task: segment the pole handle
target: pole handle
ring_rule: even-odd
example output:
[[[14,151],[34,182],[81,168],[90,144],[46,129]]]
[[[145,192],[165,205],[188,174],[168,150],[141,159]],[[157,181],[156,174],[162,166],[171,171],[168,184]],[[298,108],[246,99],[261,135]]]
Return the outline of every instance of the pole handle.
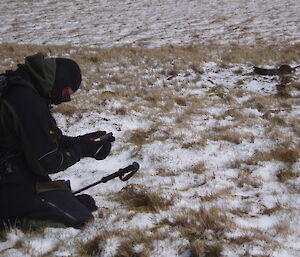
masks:
[[[132,165],[131,165],[124,169],[123,170],[122,174],[119,176],[120,180],[125,181],[129,180],[139,169],[140,165],[136,162],[133,162]],[[128,167],[129,169],[125,171],[125,169],[127,169]],[[125,176],[126,173],[130,173],[128,174]]]

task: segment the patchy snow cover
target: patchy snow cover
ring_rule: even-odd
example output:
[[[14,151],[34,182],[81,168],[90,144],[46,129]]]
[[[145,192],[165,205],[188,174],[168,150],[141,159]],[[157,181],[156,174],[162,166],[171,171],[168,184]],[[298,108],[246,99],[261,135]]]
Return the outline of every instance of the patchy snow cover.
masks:
[[[186,222],[193,222],[188,211],[200,212],[202,207],[212,213],[215,208],[219,208],[233,225],[225,231],[222,239],[222,256],[299,256],[300,249],[299,192],[299,179],[300,162],[299,157],[289,168],[298,176],[280,182],[277,175],[287,167],[282,160],[275,160],[251,159],[277,148],[286,138],[268,136],[267,131],[271,131],[269,122],[272,118],[283,119],[290,125],[292,120],[298,122],[294,127],[274,125],[279,134],[292,137],[290,147],[299,147],[299,90],[292,91],[296,104],[279,108],[280,104],[258,108],[252,105],[251,98],[272,96],[276,94],[278,81],[268,77],[254,76],[246,72],[250,67],[244,64],[221,67],[219,63],[209,62],[201,64],[202,74],[199,78],[194,70],[181,71],[170,80],[167,75],[159,78],[145,90],[163,89],[187,99],[182,105],[174,103],[169,112],[161,112],[161,108],[168,100],[160,102],[160,107],[150,108],[144,104],[142,95],[129,105],[124,115],[117,115],[115,110],[122,107],[123,102],[117,99],[109,102],[101,112],[93,111],[80,117],[76,114],[70,117],[55,112],[55,117],[62,130],[67,134],[73,136],[97,130],[112,131],[116,138],[111,155],[102,162],[87,158],[63,172],[53,175],[52,179],[70,179],[74,191],[136,161],[140,162],[141,171],[126,183],[116,179],[91,189],[87,192],[94,196],[100,211],[95,213],[95,221],[82,230],[46,228],[43,232],[26,234],[16,229],[9,231],[6,241],[0,243],[0,256],[40,256],[50,254],[54,256],[79,256],[81,245],[92,240],[98,235],[106,235],[98,246],[102,253],[97,256],[115,256],[123,241],[137,231],[145,231],[144,237],[153,239],[150,256],[191,256],[190,243],[199,243],[198,248],[205,239],[213,245],[220,234],[210,229],[201,232],[195,231],[185,238],[176,226],[176,220],[184,215]],[[0,2],[1,22],[1,41],[36,44],[65,44],[107,47],[128,44],[153,47],[169,44],[187,44],[200,42],[231,43],[251,43],[261,40],[268,43],[299,42],[299,1],[194,1],[52,1],[10,1],[4,0]],[[145,186],[151,192],[155,192],[167,200],[175,199],[171,207],[154,212],[140,212],[114,200],[114,195],[131,185]],[[82,107],[88,107],[93,97],[126,85],[107,85],[101,89],[96,82],[86,95],[76,98]],[[150,131],[155,128],[141,147],[127,140],[137,131]],[[210,105],[192,108],[189,100],[196,97],[201,101],[208,99]],[[137,256],[147,249],[146,242],[137,242],[132,248]],[[141,80],[147,80],[155,72],[152,67],[141,72]],[[105,63],[107,71],[118,72],[117,63]],[[126,67],[128,72],[135,72],[139,67]],[[227,128],[230,133],[224,136],[219,130]],[[235,90],[244,90],[241,95],[232,95]],[[169,236],[153,240],[156,234]],[[136,102],[140,103],[141,109],[134,109]],[[299,82],[299,76],[294,75],[294,80]],[[244,122],[238,120],[237,115],[241,116]]]
[[[1,25],[0,29],[1,37],[0,42],[12,42],[32,44],[65,44],[95,46],[105,47],[128,44],[153,47],[168,44],[213,43],[253,43],[257,41],[265,41],[273,44],[282,42],[294,43],[299,41],[299,21],[300,2],[296,0],[287,0],[283,2],[279,0],[268,1],[258,0],[243,0],[239,1],[233,0],[185,0],[181,1],[171,0],[132,1],[128,0],[122,1],[91,0],[87,1],[55,1],[51,0],[29,1],[20,1],[2,0],[0,5]]]

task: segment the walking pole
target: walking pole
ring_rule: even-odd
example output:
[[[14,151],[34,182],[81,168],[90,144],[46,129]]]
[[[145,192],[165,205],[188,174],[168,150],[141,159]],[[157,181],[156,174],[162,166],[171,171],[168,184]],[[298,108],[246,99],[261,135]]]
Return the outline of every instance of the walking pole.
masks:
[[[102,179],[98,181],[73,192],[73,195],[75,195],[79,193],[97,185],[101,183],[106,183],[106,182],[115,178],[118,177],[123,181],[127,181],[128,180],[138,171],[140,166],[137,162],[133,162],[132,164],[122,169],[119,169],[118,171],[111,174],[102,178]]]

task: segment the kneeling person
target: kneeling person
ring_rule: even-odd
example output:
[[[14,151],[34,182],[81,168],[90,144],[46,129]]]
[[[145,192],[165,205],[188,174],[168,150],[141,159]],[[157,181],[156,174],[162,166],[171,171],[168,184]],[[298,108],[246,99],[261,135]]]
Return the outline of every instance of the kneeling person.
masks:
[[[77,63],[70,59],[60,58],[46,58],[40,53],[26,58],[24,64],[19,65],[16,71],[8,71],[0,76],[0,207],[0,223],[14,223],[25,218],[38,220],[59,222],[78,229],[93,218],[91,212],[97,209],[94,199],[88,195],[80,195],[75,197],[71,192],[69,184],[65,181],[52,181],[49,175],[66,169],[85,157],[91,157],[101,161],[107,157],[111,149],[111,144],[115,139],[112,134],[104,131],[99,131],[76,137],[69,137],[62,134],[50,112],[51,104],[58,104],[71,100],[71,95],[77,91],[81,83],[81,72]]]

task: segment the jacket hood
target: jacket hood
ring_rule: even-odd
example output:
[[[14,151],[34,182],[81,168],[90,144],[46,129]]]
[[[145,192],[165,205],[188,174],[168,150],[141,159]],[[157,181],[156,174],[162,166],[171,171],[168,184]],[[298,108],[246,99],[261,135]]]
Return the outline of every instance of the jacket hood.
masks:
[[[21,65],[24,69],[30,73],[30,76],[34,86],[40,95],[46,98],[50,98],[51,92],[54,86],[56,74],[56,63],[55,58],[45,58],[43,54],[41,53],[37,53],[37,54],[30,56],[26,57],[25,60],[25,64]]]
[[[73,92],[75,92],[79,89],[81,82],[82,78],[81,77],[81,71],[79,66],[74,60],[63,58],[57,58],[55,59],[56,63],[56,70],[54,86],[51,95],[51,103],[55,104],[59,104],[62,103],[62,92],[64,88],[71,88]]]

